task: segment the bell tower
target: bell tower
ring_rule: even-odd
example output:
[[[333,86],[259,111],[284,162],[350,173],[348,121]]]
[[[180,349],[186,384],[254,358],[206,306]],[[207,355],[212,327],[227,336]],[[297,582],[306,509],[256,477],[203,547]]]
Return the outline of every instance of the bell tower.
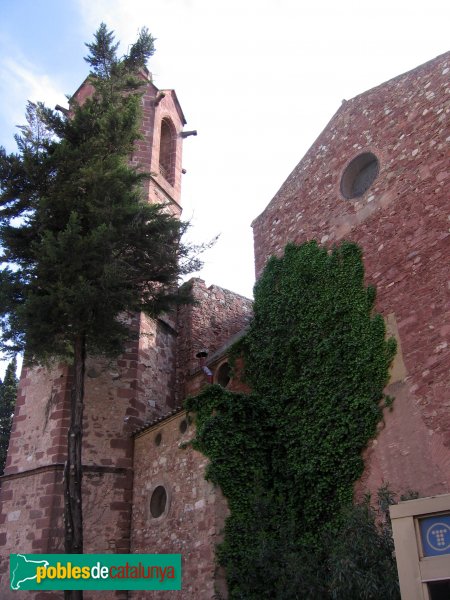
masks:
[[[172,214],[179,217],[181,213],[180,199],[181,195],[182,161],[182,141],[185,136],[195,132],[182,132],[186,121],[176,94],[174,90],[158,90],[149,78],[143,98],[143,120],[142,129],[144,137],[136,143],[136,150],[132,159],[134,163],[139,165],[150,172],[150,177],[146,189],[149,201],[166,205]]]
[[[133,472],[133,441],[130,435],[136,428],[171,411],[176,406],[175,385],[177,323],[171,314],[155,320],[143,314],[129,315],[129,327],[135,334],[118,359],[89,357],[86,366],[83,447],[83,483],[84,551],[88,553],[126,553],[130,551],[130,537]],[[63,477],[70,409],[71,369],[64,366],[56,366],[52,369],[24,367],[22,371],[5,472],[0,479],[0,570],[2,599],[38,598],[39,592],[9,592],[9,553],[64,553],[63,494]],[[148,73],[142,73],[145,85],[142,101],[143,115],[140,140],[136,143],[131,162],[150,174],[143,191],[149,202],[163,204],[170,213],[177,217],[181,215],[182,138],[197,132],[182,132],[186,121],[174,90],[158,90]],[[92,88],[86,80],[74,94],[80,103],[92,93]],[[47,592],[46,598],[59,598],[58,593]],[[126,597],[126,592],[116,592],[116,598]]]
[[[196,131],[183,131],[186,120],[174,89],[159,90],[154,84],[151,75],[147,70],[142,70],[140,76],[144,82],[144,92],[142,98],[142,123],[141,130],[142,138],[136,142],[135,149],[131,158],[131,163],[151,175],[145,187],[145,193],[149,201],[166,205],[175,216],[181,216],[181,208],[182,144],[183,138],[192,135],[197,135]],[[73,99],[81,103],[94,93],[94,89],[87,78],[74,94]]]

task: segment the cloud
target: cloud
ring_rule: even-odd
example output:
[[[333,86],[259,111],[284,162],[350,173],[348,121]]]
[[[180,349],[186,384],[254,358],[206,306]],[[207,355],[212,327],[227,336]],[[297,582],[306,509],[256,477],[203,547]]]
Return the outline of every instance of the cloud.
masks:
[[[348,99],[445,51],[448,42],[447,19],[436,19],[436,14],[448,14],[448,2],[429,0],[429,11],[420,11],[420,4],[404,0],[380,0],[375,11],[362,7],[356,0],[301,2],[296,0],[111,0],[77,0],[88,37],[103,20],[123,43],[122,52],[135,40],[139,27],[146,26],[157,39],[155,56],[148,62],[158,88],[175,88],[188,122],[188,129],[198,129],[198,137],[186,139],[183,148],[183,166],[188,171],[183,180],[182,203],[187,218],[193,215],[191,237],[197,241],[208,240],[218,233],[222,234],[215,248],[205,256],[204,278],[248,295],[253,276],[251,221],[260,213],[337,109],[344,97]]]
[[[41,74],[35,66],[24,60],[7,57],[0,60],[0,79],[2,89],[0,95],[0,113],[4,124],[1,135],[0,143],[9,149],[13,143],[13,136],[15,132],[15,125],[23,123],[27,100],[35,101],[44,101],[49,107],[54,107],[56,103],[65,104],[66,100],[62,88],[49,75]],[[7,89],[7,94],[3,91]]]

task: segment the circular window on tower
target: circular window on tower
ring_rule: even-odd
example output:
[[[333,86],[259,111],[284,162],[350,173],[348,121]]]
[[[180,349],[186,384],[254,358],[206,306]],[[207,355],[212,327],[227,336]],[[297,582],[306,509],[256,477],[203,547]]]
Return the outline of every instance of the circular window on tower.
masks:
[[[360,197],[366,192],[378,176],[379,170],[379,162],[377,157],[371,152],[366,152],[359,155],[352,160],[345,169],[341,179],[341,183],[340,187],[342,195],[347,199],[352,199]]]
[[[163,485],[157,485],[154,489],[151,495],[150,502],[150,513],[152,517],[156,519],[166,514],[168,510],[168,495],[166,489]]]

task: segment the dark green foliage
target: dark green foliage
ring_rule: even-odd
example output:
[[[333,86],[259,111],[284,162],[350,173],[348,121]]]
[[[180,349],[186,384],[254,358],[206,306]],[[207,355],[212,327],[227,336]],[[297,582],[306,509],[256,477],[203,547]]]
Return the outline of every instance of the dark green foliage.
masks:
[[[14,410],[17,392],[18,380],[16,374],[17,365],[15,357],[8,365],[5,374],[4,381],[0,383],[0,475],[2,475],[4,470],[7,454]]]
[[[113,32],[108,31],[105,23],[102,23],[97,31],[94,35],[94,42],[90,44],[85,43],[90,52],[89,56],[84,60],[91,66],[93,74],[102,79],[108,79],[111,75],[111,71],[118,62],[117,51],[120,43],[114,43],[114,37]]]
[[[81,553],[83,548],[82,496],[81,487],[83,470],[81,456],[83,424],[85,354],[118,354],[133,333],[127,325],[128,314],[141,311],[154,316],[187,298],[177,292],[179,276],[198,269],[199,263],[180,239],[186,226],[159,205],[149,205],[143,194],[143,182],[149,175],[130,164],[130,158],[140,134],[143,73],[147,59],[153,54],[153,38],[144,28],[126,56],[118,57],[113,35],[103,23],[95,35],[87,61],[92,69],[89,80],[94,92],[80,104],[74,98],[70,103],[70,111],[55,112],[40,104],[28,104],[26,124],[17,138],[18,154],[8,155],[0,148],[0,240],[3,250],[3,262],[10,265],[0,271],[0,324],[2,331],[1,349],[13,353],[26,348],[26,362],[45,363],[54,358],[73,364],[73,377],[67,458],[64,471],[65,549],[66,553]],[[65,598],[82,598],[80,591],[66,591]]]
[[[365,531],[373,533],[370,543],[377,540],[374,556],[382,556],[392,566],[392,556],[375,525],[368,507],[345,513],[352,501],[354,483],[362,473],[361,451],[375,434],[381,414],[380,403],[388,376],[388,368],[395,351],[395,341],[386,339],[382,316],[373,315],[375,289],[365,287],[361,252],[355,244],[344,243],[330,252],[311,241],[301,246],[287,245],[283,259],[271,258],[255,289],[255,315],[248,333],[233,351],[243,356],[247,381],[252,389],[251,395],[233,394],[214,385],[188,401],[187,408],[196,413],[197,433],[194,446],[210,458],[207,477],[220,486],[228,501],[231,513],[226,523],[224,543],[218,548],[218,559],[226,569],[231,599],[289,598],[360,598],[352,595],[332,596],[338,561],[339,549],[347,538],[344,532],[364,516]],[[379,595],[360,596],[373,599],[398,598],[381,585]],[[367,579],[369,587],[379,580],[379,570]],[[369,555],[361,570],[374,564]]]
[[[332,600],[400,600],[397,571],[394,555],[394,548],[389,513],[389,506],[396,503],[392,493],[386,486],[378,490],[377,509],[372,508],[368,500],[362,504],[344,508],[339,529],[336,535],[328,540],[330,549],[328,561],[329,575],[329,589]]]
[[[136,76],[153,52],[153,39],[145,28],[125,58],[117,58],[113,35],[103,23],[89,46],[91,53],[87,60],[92,68],[90,80],[96,92],[81,105],[71,101],[71,115],[59,114],[42,105],[29,103],[26,124],[17,138],[19,153],[8,155],[0,149],[0,238],[4,253],[3,260],[14,266],[0,271],[0,310],[4,349],[14,352],[23,349],[26,337],[28,360],[42,360],[54,356],[72,360],[74,335],[84,335],[89,352],[118,352],[130,331],[116,316],[122,312],[142,310],[152,315],[166,309],[179,299],[176,289],[179,276],[198,268],[198,261],[190,258],[190,249],[179,242],[186,225],[169,215],[160,205],[149,205],[142,197],[142,182],[148,175],[130,166],[129,161],[135,142],[140,136],[142,80]]]
[[[86,45],[91,52],[85,59],[92,69],[91,73],[98,78],[107,81],[113,77],[117,77],[121,70],[131,75],[135,74],[141,69],[146,68],[146,62],[154,53],[154,39],[145,27],[140,32],[137,40],[130,48],[129,54],[119,59],[117,56],[118,43],[114,43],[114,37],[113,33],[108,31],[106,26],[103,22],[94,36],[94,42]]]

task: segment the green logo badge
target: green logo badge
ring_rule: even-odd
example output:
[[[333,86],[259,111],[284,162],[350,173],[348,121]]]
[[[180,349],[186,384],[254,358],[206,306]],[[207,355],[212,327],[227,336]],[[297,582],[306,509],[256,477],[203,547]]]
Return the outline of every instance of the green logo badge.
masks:
[[[181,555],[177,554],[38,554],[10,554],[10,586],[12,590],[181,590]]]

